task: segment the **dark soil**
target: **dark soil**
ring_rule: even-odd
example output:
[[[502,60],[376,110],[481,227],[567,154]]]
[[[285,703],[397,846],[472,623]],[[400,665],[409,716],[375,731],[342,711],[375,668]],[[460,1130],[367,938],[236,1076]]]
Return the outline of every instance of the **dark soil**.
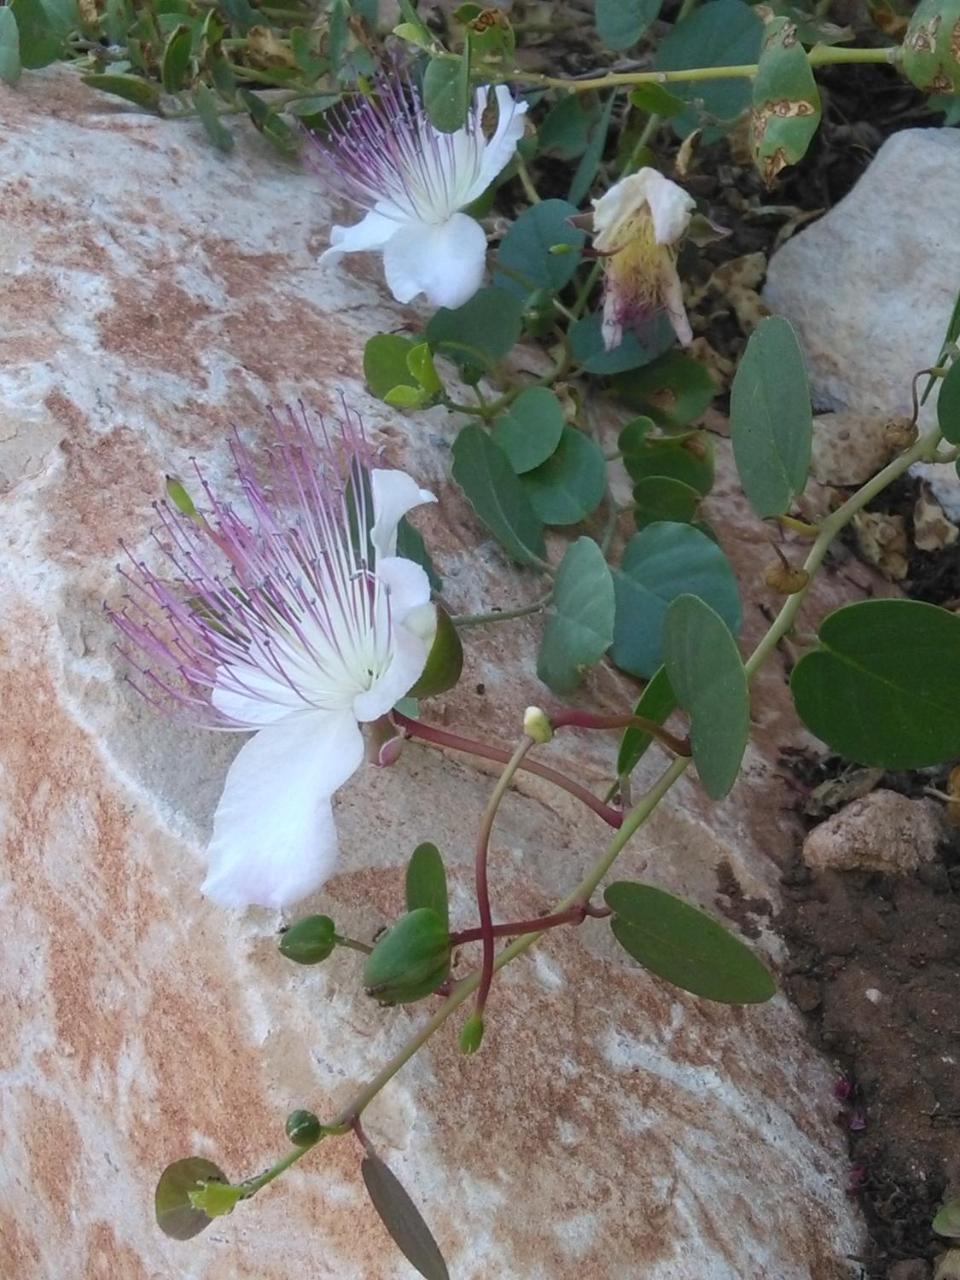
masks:
[[[780,925],[791,951],[785,987],[809,1018],[815,1040],[838,1064],[838,1123],[848,1131],[851,1151],[850,1193],[859,1196],[871,1228],[871,1248],[863,1263],[866,1275],[882,1280],[893,1263],[906,1258],[933,1258],[942,1251],[929,1227],[949,1182],[956,1184],[960,1169],[960,1006],[957,996],[960,970],[960,825],[941,847],[938,859],[915,874],[902,877],[863,872],[811,873],[798,858],[784,877],[784,910]],[[819,762],[798,755],[790,766],[805,790],[843,773],[845,765],[835,757]],[[878,784],[918,795],[930,783],[942,785],[944,770],[932,775],[888,775]]]

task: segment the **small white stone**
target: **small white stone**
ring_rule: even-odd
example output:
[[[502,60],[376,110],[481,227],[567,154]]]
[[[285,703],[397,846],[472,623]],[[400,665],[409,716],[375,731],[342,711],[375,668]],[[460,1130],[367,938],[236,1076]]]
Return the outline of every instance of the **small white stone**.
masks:
[[[864,995],[867,1000],[873,1004],[876,1005],[880,1003],[882,999],[882,993],[876,988],[869,988],[864,991]]]

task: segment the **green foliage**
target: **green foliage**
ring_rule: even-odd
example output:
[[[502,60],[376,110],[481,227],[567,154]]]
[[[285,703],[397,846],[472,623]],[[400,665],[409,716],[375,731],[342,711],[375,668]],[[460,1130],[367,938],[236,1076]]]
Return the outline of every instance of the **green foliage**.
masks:
[[[924,92],[942,94],[956,94],[960,89],[960,42],[957,38],[957,29],[960,24],[960,0],[922,0],[915,9],[903,41],[901,65],[904,73],[912,83]]]
[[[871,600],[845,606],[825,617],[819,629],[820,647],[801,657],[792,674],[791,689],[798,714],[808,728],[840,754],[858,763],[891,769],[922,768],[950,760],[960,755],[960,617],[936,606],[909,600]]]
[[[660,45],[655,58],[656,70],[667,70],[752,64],[758,60],[762,35],[762,25],[754,10],[740,0],[712,0],[676,24]],[[670,91],[696,105],[674,118],[673,125],[680,136],[684,136],[703,121],[729,125],[749,106],[751,95],[750,80],[731,78],[711,81],[707,79],[673,84]]]
[[[617,51],[626,49],[637,43],[659,14],[662,0],[595,0],[595,21],[599,37],[609,49]]]
[[[334,922],[329,916],[316,914],[301,918],[282,933],[278,947],[282,955],[298,964],[305,965],[317,964],[327,959],[336,946],[336,931]]]
[[[162,1173],[155,1191],[155,1211],[157,1224],[163,1233],[176,1240],[188,1240],[202,1232],[212,1222],[212,1217],[195,1205],[190,1193],[201,1191],[208,1182],[228,1186],[226,1177],[218,1167],[209,1160],[199,1157],[189,1157],[172,1162]]]
[[[479,426],[471,425],[462,429],[453,447],[453,475],[476,513],[513,559],[522,564],[536,563],[545,556],[543,525],[530,502],[521,480],[516,476],[504,451]]]
[[[606,145],[614,106],[617,99],[616,93],[610,93],[599,116],[591,127],[588,142],[572,180],[568,196],[571,205],[577,206],[582,202],[588,193],[598,173]]]
[[[689,523],[695,519],[702,496],[698,490],[680,481],[667,477],[653,476],[638,481],[633,490],[634,508],[634,521],[638,531],[658,521]]]
[[[802,159],[819,126],[821,115],[820,98],[807,55],[800,42],[796,25],[783,16],[767,22],[757,73],[753,81],[751,123],[752,143],[755,163],[766,184],[770,185],[783,168]]]
[[[423,672],[408,692],[408,696],[415,698],[433,697],[454,687],[460,679],[463,666],[463,649],[458,633],[447,612],[441,604],[436,604],[436,633]]]
[[[405,885],[405,896],[408,913],[423,907],[432,909],[447,928],[449,924],[449,911],[446,875],[442,858],[436,846],[429,842],[419,844],[412,854],[406,870]]]
[[[555,293],[571,280],[579,264],[581,250],[585,240],[584,232],[570,225],[568,219],[577,213],[576,207],[562,200],[548,199],[524,210],[511,225],[501,243],[494,268],[493,281],[496,286],[522,299],[541,288]],[[569,252],[555,253],[550,250],[557,245],[569,246]]]
[[[762,517],[783,515],[806,484],[812,448],[812,411],[803,357],[791,324],[780,316],[763,319],[751,337],[733,381],[730,406],[730,427],[736,463],[744,491],[755,511]]]
[[[382,400],[398,385],[407,385],[413,387],[413,379],[406,360],[416,344],[414,340],[399,334],[376,334],[365,343],[363,358],[363,371],[367,387],[373,395]]]
[[[960,444],[960,361],[955,360],[951,365],[939,388],[937,403],[938,425],[945,439],[953,444]]]
[[[232,150],[234,145],[233,133],[221,122],[216,96],[211,88],[203,83],[199,83],[193,93],[193,102],[208,138],[217,149],[226,153]]]
[[[960,1201],[954,1200],[943,1205],[934,1217],[932,1224],[933,1230],[939,1235],[950,1238],[960,1238]]]
[[[602,501],[606,487],[606,465],[601,451],[594,441],[582,432],[572,427],[564,427],[558,447],[548,460],[540,466],[520,476],[521,485],[534,511],[545,524],[566,525],[580,522],[593,512]]]
[[[559,445],[565,424],[563,410],[555,394],[547,387],[532,386],[525,389],[515,398],[509,407],[494,423],[493,438],[506,454],[514,471],[519,475],[538,467],[550,457]]]
[[[568,160],[576,158],[582,154],[588,145],[592,127],[598,115],[595,106],[584,102],[582,95],[571,94],[561,98],[551,109],[539,129],[538,140],[541,151],[550,152],[563,159]]]
[[[108,74],[91,74],[83,77],[84,83],[91,87],[121,98],[134,104],[152,110],[158,107],[160,96],[158,88],[150,82],[134,75],[115,73]]]
[[[644,83],[631,90],[630,99],[631,105],[650,114],[655,114],[664,119],[669,119],[686,109],[688,103],[661,85],[654,83]]]
[[[423,568],[427,574],[432,592],[437,595],[442,589],[442,582],[435,569],[432,558],[419,531],[404,516],[398,524],[397,533],[397,554],[403,558],[412,560]]]
[[[603,376],[607,376],[639,368],[649,364],[672,346],[674,339],[673,330],[665,316],[658,316],[645,342],[641,343],[634,332],[628,331],[619,345],[609,352],[605,350],[601,330],[602,320],[600,314],[590,314],[570,326],[569,335],[572,354],[585,372]]]
[[[611,573],[600,547],[589,537],[581,537],[568,548],[557,572],[542,638],[537,667],[539,677],[558,694],[569,695],[574,691],[585,671],[600,660],[612,642],[614,631],[615,599]]]
[[[21,68],[19,31],[16,18],[11,8],[3,5],[0,9],[0,81],[11,86],[15,85],[19,80]]]
[[[433,993],[448,978],[450,963],[450,944],[447,924],[438,912],[428,907],[420,907],[403,915],[382,934],[365,963],[363,980],[367,993],[385,1005],[411,1003]]]
[[[424,107],[431,121],[439,131],[452,134],[464,125],[468,111],[470,94],[468,58],[445,56],[430,59],[423,77],[423,99]]]
[[[19,56],[22,67],[29,69],[37,69],[48,65],[64,55],[68,34],[78,26],[78,13],[74,0],[11,0],[9,7],[16,20],[18,30]]]
[[[663,627],[668,608],[677,597],[689,592],[710,604],[733,631],[740,626],[740,602],[735,576],[723,552],[705,533],[690,525],[672,522],[651,523],[628,541],[619,569],[613,571],[616,600],[616,619],[611,657],[620,668],[642,677],[652,677],[662,662]]]
[[[458,365],[465,380],[475,382],[485,372],[489,372],[512,348],[520,337],[522,318],[522,305],[518,297],[505,288],[489,287],[480,290],[464,305],[456,309],[440,308],[429,321],[425,335],[435,353],[446,356]]]
[[[372,1152],[368,1152],[361,1163],[361,1174],[372,1204],[391,1237],[403,1255],[425,1280],[449,1280],[449,1272],[439,1248],[420,1212],[398,1179],[384,1162]]]
[[[634,714],[662,725],[678,705],[665,669],[660,667],[646,686],[634,709]],[[619,776],[629,775],[655,740],[652,735],[632,725],[624,731],[618,752],[617,771]]]
[[[459,1038],[459,1047],[463,1054],[470,1056],[478,1051],[482,1043],[484,1032],[484,1020],[480,1015],[473,1013],[465,1020]]]
[[[609,885],[603,897],[614,913],[610,927],[621,946],[645,968],[683,990],[720,1003],[739,1005],[767,1002],[775,993],[774,979],[753,952],[706,913],[654,886],[622,881]]]
[[[671,350],[643,367],[617,376],[614,380],[614,387],[620,399],[630,407],[642,411],[659,424],[673,429],[685,426],[701,416],[710,405],[717,391],[708,370],[700,362]]]
[[[698,431],[669,436],[654,434],[652,420],[644,417],[627,424],[621,431],[618,442],[624,465],[635,484],[654,477],[665,477],[682,483],[705,496],[712,488],[714,477],[714,460],[712,443],[706,433]]]
[[[670,605],[664,618],[662,641],[664,666],[680,707],[691,717],[690,737],[692,753],[703,787],[712,799],[723,799],[735,782],[749,735],[750,704],[747,677],[733,636],[724,619],[702,599],[690,593],[678,596]]]

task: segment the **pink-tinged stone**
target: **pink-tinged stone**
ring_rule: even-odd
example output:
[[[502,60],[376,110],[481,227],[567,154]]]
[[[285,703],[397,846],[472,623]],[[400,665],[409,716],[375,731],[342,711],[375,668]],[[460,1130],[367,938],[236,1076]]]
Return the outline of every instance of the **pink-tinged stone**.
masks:
[[[902,874],[913,871],[936,856],[938,843],[944,837],[945,827],[942,807],[932,800],[911,798],[886,789],[879,789],[852,802],[812,830],[804,842],[803,859],[814,870],[860,870]]]
[[[253,1174],[284,1150],[283,1117],[296,1106],[331,1115],[403,1042],[428,1009],[382,1011],[360,995],[357,957],[344,952],[316,970],[295,967],[276,953],[276,914],[227,912],[201,898],[202,850],[235,740],[163,722],[126,687],[101,603],[119,599],[118,539],[150,555],[151,507],[168,472],[187,477],[195,454],[213,481],[229,473],[225,433],[236,422],[255,448],[263,438],[262,405],[297,398],[334,410],[342,393],[363,413],[372,436],[441,500],[418,515],[455,611],[520,604],[539,594],[539,582],[507,565],[449,481],[449,448],[458,424],[441,410],[409,418],[372,401],[362,389],[361,354],[367,336],[416,323],[415,314],[386,304],[378,258],[354,258],[332,273],[315,265],[334,212],[312,178],[285,164],[246,128],[229,160],[207,147],[198,128],[121,110],[58,69],[0,91],[0,172],[5,227],[0,248],[0,510],[4,587],[0,600],[0,810],[4,855],[0,895],[0,1275],[38,1280],[286,1280],[299,1275],[359,1280],[411,1277],[363,1196],[356,1145],[332,1140],[277,1184],[190,1243],[167,1241],[152,1223],[153,1182],[165,1163],[191,1153],[213,1158],[232,1178]],[[368,1133],[423,1207],[457,1280],[744,1280],[835,1280],[861,1240],[826,1064],[818,1058],[787,1001],[734,1011],[688,998],[630,964],[600,922],[590,922],[512,966],[494,988],[482,1053],[463,1059],[451,1026],[387,1088],[367,1113]],[[798,838],[777,751],[799,738],[777,661],[754,708],[759,734],[731,799],[714,807],[688,776],[622,860],[622,875],[643,875],[741,923],[775,966],[782,950],[773,928],[779,872]],[[368,939],[401,905],[404,860],[420,840],[435,839],[450,865],[455,925],[469,926],[472,837],[492,783],[489,774],[411,743],[392,769],[363,768],[338,797],[343,869],[304,909],[328,911],[345,933]],[[601,822],[529,776],[505,804],[493,838],[492,878],[498,918],[529,916],[556,902],[606,844]],[[457,692],[424,708],[437,722],[501,740],[516,739],[525,706],[549,701],[535,677],[536,620],[467,633],[465,677]],[[746,636],[754,642],[777,600],[760,586],[771,539],[724,482],[710,512],[747,585]],[[600,791],[612,775],[615,736],[562,734],[540,754]],[[819,585],[804,623],[874,579],[853,564]],[[607,670],[590,678],[594,706],[622,709],[636,696],[634,684]],[[651,779],[664,762],[652,751],[635,784]]]

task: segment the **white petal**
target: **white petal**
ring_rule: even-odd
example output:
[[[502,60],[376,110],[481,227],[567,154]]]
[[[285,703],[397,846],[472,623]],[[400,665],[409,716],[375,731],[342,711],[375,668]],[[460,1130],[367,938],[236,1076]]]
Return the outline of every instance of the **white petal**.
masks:
[[[420,488],[408,474],[399,470],[377,468],[370,471],[374,519],[370,536],[377,558],[395,556],[397,543],[397,529],[400,519],[416,506],[436,502],[436,497],[430,492]]]
[[[669,259],[661,265],[660,276],[660,297],[662,305],[681,344],[687,347],[693,340],[693,333],[684,306],[682,285],[674,263]]]
[[[440,224],[410,223],[401,226],[384,248],[384,263],[387,283],[397,302],[406,303],[423,292],[431,305],[456,308],[468,301],[480,286],[484,272],[486,253],[486,237],[480,225],[465,214],[457,213]]]
[[[391,627],[391,662],[380,678],[371,688],[354,699],[353,712],[358,720],[365,722],[386,714],[414,685],[422,673],[436,633],[436,612],[431,604],[429,579],[421,566],[401,557],[388,557],[377,561],[376,574],[388,589]]]
[[[336,260],[341,254],[383,248],[397,232],[400,224],[394,219],[386,217],[375,210],[370,210],[359,223],[346,227],[335,224],[330,230],[330,247],[321,254],[318,261]]]
[[[280,907],[291,905],[319,887],[332,873],[338,852],[330,802],[331,795],[358,768],[363,756],[362,736],[351,712],[301,714],[260,730],[242,748],[230,768],[215,818],[208,854],[209,869],[201,891],[221,905]]]
[[[466,205],[477,199],[503,170],[514,156],[519,140],[523,136],[527,103],[514,99],[506,85],[498,85],[494,91],[498,113],[497,125],[494,134],[485,144],[481,158],[480,171],[476,180],[466,191],[462,203]],[[482,112],[487,102],[487,88],[477,90],[475,100]]]
[[[623,223],[643,208],[647,203],[648,178],[656,171],[649,168],[643,168],[636,173],[619,180],[594,202],[593,230],[595,247],[603,253],[617,248]]]
[[[647,197],[653,221],[656,242],[663,245],[674,244],[687,230],[695,204],[694,199],[674,182],[653,170],[648,170],[650,176],[647,187]]]

